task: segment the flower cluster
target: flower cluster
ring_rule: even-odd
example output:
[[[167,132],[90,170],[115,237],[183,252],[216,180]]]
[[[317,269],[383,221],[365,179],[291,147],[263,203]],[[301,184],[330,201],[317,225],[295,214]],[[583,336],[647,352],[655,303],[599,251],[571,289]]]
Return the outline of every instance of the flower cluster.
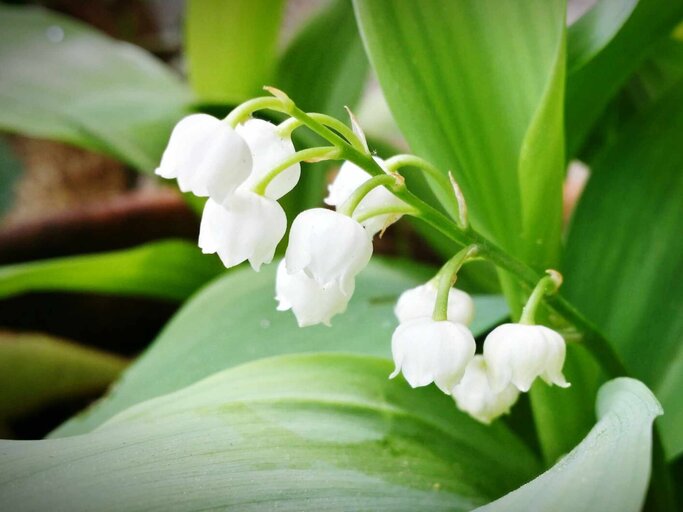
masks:
[[[294,188],[300,179],[300,161],[352,157],[343,163],[324,202],[335,209],[315,208],[302,212],[292,221],[286,253],[277,270],[276,293],[277,310],[292,310],[300,327],[330,323],[333,316],[344,312],[355,288],[356,275],[367,265],[373,253],[373,238],[405,214],[420,211],[398,197],[406,185],[395,167],[420,164],[420,159],[406,155],[385,161],[369,154],[363,133],[351,115],[352,129],[322,114],[309,115],[297,110],[299,117],[277,125],[250,116],[252,111],[221,120],[205,114],[194,114],[182,119],[175,127],[156,173],[166,179],[176,179],[181,190],[207,199],[201,220],[199,245],[204,253],[217,254],[227,268],[248,261],[256,271],[271,261],[287,229],[286,215],[278,200]],[[556,331],[532,323],[536,306],[547,289],[548,278],[544,278],[531,295],[521,323],[497,326],[486,338],[482,354],[476,356],[476,342],[468,327],[474,318],[474,304],[469,294],[453,288],[458,270],[478,249],[473,245],[456,254],[431,281],[403,293],[394,309],[399,322],[391,341],[395,369],[390,378],[401,373],[413,388],[433,384],[454,398],[458,407],[485,424],[510,410],[521,392],[527,392],[536,378],[564,387],[569,386],[562,373],[566,343]],[[327,135],[333,146],[296,151],[289,134],[302,120],[321,135]],[[467,228],[466,209],[457,185],[453,183],[460,213],[459,226]],[[277,90],[269,101],[292,102]],[[424,170],[443,178],[431,165],[424,162]],[[328,125],[312,119],[319,115]],[[356,164],[360,162],[374,174]]]
[[[392,378],[401,373],[412,387],[420,387],[433,383],[446,394],[452,395],[458,407],[480,421],[488,424],[501,415],[507,413],[518,398],[520,392],[526,392],[538,376],[547,383],[565,387],[569,386],[561,372],[565,357],[565,343],[560,334],[544,326],[507,323],[496,328],[485,338],[483,355],[475,355],[476,343],[468,327],[474,314],[473,300],[465,293],[452,287],[448,292],[447,316],[445,320],[435,320],[432,315],[437,299],[437,286],[431,281],[403,293],[394,309],[399,322],[392,339],[392,350],[395,366]]]
[[[296,186],[300,176],[300,167],[291,138],[281,133],[278,126],[263,120],[251,118],[233,128],[226,122],[205,114],[194,114],[183,119],[175,127],[156,173],[164,178],[177,180],[181,191],[208,198],[203,212],[198,243],[204,253],[217,253],[224,265],[230,268],[247,260],[255,270],[272,261],[277,246],[284,236],[287,228],[286,214],[277,201]],[[300,326],[330,323],[331,317],[344,311],[354,291],[356,275],[367,265],[373,252],[372,237],[400,218],[402,213],[389,211],[404,204],[383,186],[376,186],[364,193],[349,215],[320,207],[305,211],[295,218],[291,226],[287,250],[277,272],[276,295],[279,310],[292,310]],[[331,206],[342,208],[360,186],[371,179],[371,175],[351,162],[344,162],[324,201]],[[373,215],[374,209],[381,209],[384,213]],[[376,158],[376,162],[383,168],[383,160]]]

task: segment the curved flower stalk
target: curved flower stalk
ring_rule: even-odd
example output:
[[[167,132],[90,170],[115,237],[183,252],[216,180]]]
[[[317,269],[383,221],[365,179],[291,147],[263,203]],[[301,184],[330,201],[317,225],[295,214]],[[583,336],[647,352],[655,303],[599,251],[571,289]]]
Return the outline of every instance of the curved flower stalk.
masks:
[[[383,186],[378,186],[368,193],[354,209],[354,218],[362,218],[364,214],[379,209],[387,209],[389,213],[380,214],[361,221],[360,224],[373,236],[379,232],[383,232],[389,226],[399,220],[406,205],[403,201],[398,198]],[[352,162],[344,162],[333,182],[328,186],[328,194],[324,201],[328,205],[338,207],[342,206],[362,184],[370,180],[372,176]],[[380,167],[385,168],[383,160],[377,157],[373,157]]]
[[[401,324],[411,320],[426,317],[431,317],[435,307],[438,290],[435,281],[430,281],[422,285],[408,290],[401,294],[393,311]],[[463,291],[452,287],[448,292],[447,320],[466,325],[470,325],[474,317],[474,303],[470,295]]]
[[[260,119],[252,118],[237,126],[235,130],[245,141],[250,149],[253,165],[248,177],[239,187],[244,190],[251,190],[274,168],[295,154],[295,149],[290,137],[282,136],[276,125]],[[270,199],[277,200],[292,190],[299,181],[301,169],[300,164],[296,162],[279,173],[267,186],[264,195]]]

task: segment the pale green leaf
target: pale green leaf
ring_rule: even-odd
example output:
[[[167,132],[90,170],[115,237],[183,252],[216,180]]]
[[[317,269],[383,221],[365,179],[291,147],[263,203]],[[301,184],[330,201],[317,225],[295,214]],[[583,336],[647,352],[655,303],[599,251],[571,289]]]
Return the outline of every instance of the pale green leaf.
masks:
[[[189,0],[187,4],[185,40],[185,48],[190,85],[202,102],[236,104],[261,94],[263,85],[269,85],[275,66],[276,46],[283,9],[283,0],[232,0],[228,2],[221,0]]]
[[[136,248],[106,253],[74,256],[0,266],[0,299],[24,293],[42,291],[71,291],[126,295],[140,295],[180,301],[185,299],[204,284],[221,273],[224,269],[217,259],[204,256],[194,244],[177,240],[150,243]]]
[[[534,480],[500,499],[476,510],[482,512],[545,512],[583,512],[589,510],[605,512],[636,512],[641,510],[650,477],[652,440],[652,424],[655,418],[663,413],[661,407],[649,389],[639,381],[628,378],[618,378],[603,385],[599,392],[596,407],[599,421],[584,440],[552,468]]]
[[[176,315],[146,353],[128,370],[112,392],[94,407],[57,430],[56,435],[69,435],[88,431],[118,412],[140,401],[179,389],[222,369],[258,358],[287,353],[306,352],[355,352],[389,357],[391,335],[397,323],[393,313],[394,304],[401,292],[430,278],[432,270],[417,266],[411,274],[395,262],[373,262],[358,278],[355,292],[347,311],[332,320],[332,327],[320,326],[299,328],[291,312],[277,312],[274,298],[275,265],[271,265],[255,274],[250,268],[232,272],[200,292]],[[480,334],[502,320],[507,314],[501,297],[475,297],[476,320],[472,330]]]
[[[13,510],[205,510],[209,509],[252,510],[470,510],[532,478],[538,465],[526,447],[501,424],[487,427],[458,412],[451,399],[434,388],[413,390],[404,382],[386,378],[392,367],[388,361],[367,357],[329,354],[288,356],[261,360],[219,373],[178,392],[151,400],[125,411],[91,433],[77,437],[25,443],[0,441],[0,507]]]
[[[156,166],[174,123],[183,115],[190,99],[188,91],[171,70],[141,49],[126,43],[116,41],[72,19],[38,8],[0,5],[0,129],[32,136],[63,141],[109,154],[141,170],[150,171]]]

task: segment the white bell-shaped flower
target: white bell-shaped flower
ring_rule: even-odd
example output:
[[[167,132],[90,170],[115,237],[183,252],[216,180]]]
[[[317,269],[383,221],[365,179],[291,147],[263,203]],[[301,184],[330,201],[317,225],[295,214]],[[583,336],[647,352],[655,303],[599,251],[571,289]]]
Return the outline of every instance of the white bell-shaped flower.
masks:
[[[326,204],[337,207],[341,206],[361,184],[370,179],[371,175],[353,163],[347,161],[341,167],[333,182],[328,186],[328,196],[323,200]],[[355,218],[371,210],[387,207],[402,207],[406,204],[383,186],[379,186],[368,193],[357,206],[354,212]],[[372,236],[385,229],[400,218],[401,214],[388,213],[372,217],[361,223]],[[384,161],[377,157],[373,159],[383,168],[385,168]]]
[[[234,190],[249,177],[252,167],[252,159],[249,147],[243,138],[226,123],[207,114],[194,114],[181,119],[174,128],[160,164],[154,173],[168,179],[177,179],[180,191],[189,192],[202,197],[210,197],[220,203],[229,202]]]
[[[486,363],[482,355],[475,355],[467,367],[461,381],[452,390],[452,395],[459,409],[467,413],[482,423],[489,424],[498,417],[509,412],[510,408],[518,400],[519,390],[511,383],[500,392],[496,392],[491,388]]]
[[[291,274],[302,272],[325,288],[337,282],[342,293],[350,295],[353,288],[355,276],[368,264],[372,254],[372,242],[367,232],[355,221],[349,217],[327,209],[315,208],[300,213],[293,221],[289,236],[289,243],[285,256],[287,271]]]
[[[419,318],[432,316],[436,301],[438,289],[434,282],[430,281],[422,285],[408,290],[401,294],[394,309],[395,314],[400,323]],[[451,287],[448,298],[447,319],[452,322],[470,325],[474,316],[474,302],[468,293]]]
[[[329,326],[332,317],[345,311],[355,286],[355,281],[346,293],[342,292],[338,283],[331,283],[324,286],[301,271],[291,274],[287,273],[286,262],[282,260],[278,267],[276,281],[276,299],[279,303],[277,309],[281,311],[292,310],[297,320],[299,327],[304,327],[321,323]]]
[[[485,339],[483,352],[488,368],[491,385],[494,391],[501,392],[511,383],[521,391],[527,392],[536,378],[539,377],[549,384],[555,384],[562,387],[569,387],[562,372],[566,349],[565,341],[559,333],[545,326],[520,324],[503,324],[494,329]]]
[[[253,164],[251,173],[241,188],[248,190],[254,186],[272,170],[294,154],[295,149],[290,137],[283,137],[278,133],[277,126],[266,121],[253,118],[236,127],[236,131],[246,142],[251,152]],[[300,164],[296,163],[280,173],[268,184],[265,194],[269,198],[277,200],[293,189],[300,178]]]
[[[448,321],[435,321],[430,318],[420,318],[398,325],[392,337],[392,351],[395,369],[389,378],[393,378],[402,372],[407,382],[413,387],[425,386],[433,382],[446,394],[450,394],[452,389],[461,379],[468,364],[474,356],[476,345],[472,334],[466,326]]]
[[[277,202],[251,192],[237,191],[233,196],[229,209],[211,199],[206,202],[201,221],[198,245],[205,254],[217,253],[225,266],[229,268],[248,260],[253,268],[258,271],[261,265],[272,261],[276,247],[285,234],[287,222],[285,212]]]

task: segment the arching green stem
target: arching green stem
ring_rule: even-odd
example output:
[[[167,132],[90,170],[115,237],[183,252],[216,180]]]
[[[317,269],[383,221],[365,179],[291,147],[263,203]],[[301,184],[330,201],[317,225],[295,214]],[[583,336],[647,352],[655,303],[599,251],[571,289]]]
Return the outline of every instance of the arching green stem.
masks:
[[[373,217],[390,214],[401,215],[416,215],[420,212],[409,205],[403,206],[395,206],[382,207],[366,211],[361,214],[354,217],[357,222],[361,223]]]
[[[477,255],[478,245],[471,245],[461,250],[452,257],[439,271],[435,277],[437,281],[438,291],[435,305],[433,313],[433,320],[438,321],[443,321],[447,320],[449,292],[457,280],[457,273],[465,262],[469,259]]]
[[[452,193],[451,185],[447,177],[436,167],[427,161],[414,155],[406,154],[401,154],[390,157],[385,162],[386,170],[397,171],[404,167],[411,167],[419,169],[432,177],[439,186],[447,193]]]
[[[264,195],[268,185],[279,174],[295,164],[306,161],[317,161],[337,159],[339,156],[339,149],[333,146],[326,146],[301,150],[293,154],[267,173],[251,190],[260,195]]]
[[[239,124],[246,120],[255,112],[259,110],[272,110],[284,113],[287,113],[287,108],[279,98],[268,96],[270,97],[260,97],[249,100],[241,104],[231,111],[229,115],[223,120],[234,128]]]
[[[391,191],[395,187],[399,186],[395,176],[384,174],[385,175],[375,176],[362,183],[337,209],[338,212],[348,216],[352,216],[355,210],[362,200],[368,194],[374,189],[380,186],[387,186]]]
[[[353,130],[341,121],[329,115],[318,113],[308,113],[309,117],[319,122],[323,125],[334,130],[344,137],[351,145],[360,151],[364,151],[364,146],[360,139],[353,131]],[[298,128],[305,125],[302,120],[295,118],[290,118],[283,122],[278,127],[279,133],[283,136],[290,136],[293,131]]]
[[[521,324],[533,325],[535,322],[535,314],[539,305],[545,296],[556,292],[561,285],[562,281],[561,275],[557,271],[549,270],[547,275],[540,279],[529,298],[523,309],[520,321]]]

